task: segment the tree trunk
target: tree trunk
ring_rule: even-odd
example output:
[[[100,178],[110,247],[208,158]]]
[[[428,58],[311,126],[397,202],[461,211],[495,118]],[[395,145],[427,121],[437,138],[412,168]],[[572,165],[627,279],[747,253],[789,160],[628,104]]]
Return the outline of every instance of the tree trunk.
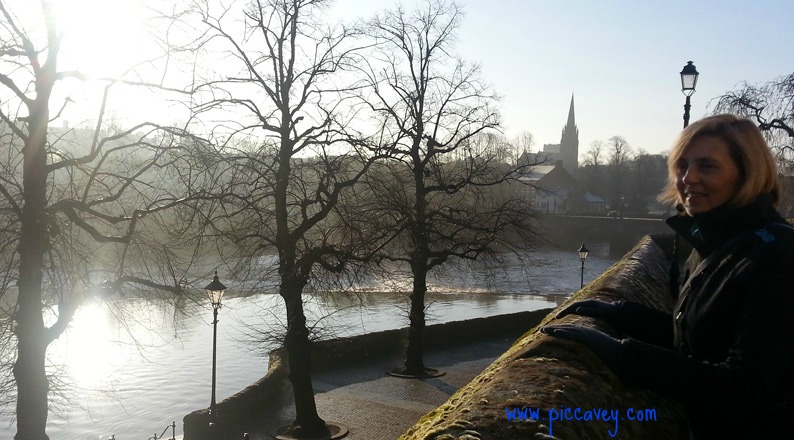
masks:
[[[16,440],[49,440],[45,432],[48,413],[48,397],[49,385],[45,367],[45,355],[48,342],[42,314],[42,275],[43,259],[48,243],[46,205],[46,163],[45,146],[48,114],[45,101],[36,103],[30,122],[28,138],[24,149],[23,182],[24,206],[22,210],[20,243],[19,248],[20,258],[18,287],[19,291],[18,306],[15,317],[17,324],[16,332],[18,349],[13,371],[17,389],[17,429]]]
[[[316,436],[327,432],[326,423],[318,416],[311,377],[311,349],[308,330],[301,296],[302,288],[296,287],[289,288],[292,283],[283,283],[281,289],[281,295],[285,300],[288,324],[285,346],[288,355],[289,371],[289,378],[292,385],[295,400],[296,416],[293,426],[295,434]]]
[[[410,264],[413,277],[413,288],[410,298],[410,303],[408,341],[403,373],[407,375],[424,375],[425,367],[423,362],[425,318],[425,295],[427,288],[428,259],[430,255],[426,220],[427,198],[427,191],[424,180],[427,168],[422,159],[420,147],[422,136],[415,137],[412,148],[411,155],[413,166],[415,201],[414,207],[415,223],[412,228],[411,233],[414,246]],[[428,139],[428,155],[433,146],[432,139]],[[423,131],[420,126],[420,134]]]
[[[410,297],[411,301],[409,318],[408,343],[406,352],[405,367],[404,373],[410,375],[422,375],[425,371],[425,367],[423,362],[425,318],[425,300],[427,271],[426,267],[414,267],[414,277],[413,290]]]
[[[25,332],[20,324],[18,331],[18,352],[13,371],[17,387],[17,433],[14,440],[50,440],[45,432],[48,414],[48,397],[49,385],[45,370],[45,353],[47,344],[43,341],[42,326],[39,331],[22,336]]]

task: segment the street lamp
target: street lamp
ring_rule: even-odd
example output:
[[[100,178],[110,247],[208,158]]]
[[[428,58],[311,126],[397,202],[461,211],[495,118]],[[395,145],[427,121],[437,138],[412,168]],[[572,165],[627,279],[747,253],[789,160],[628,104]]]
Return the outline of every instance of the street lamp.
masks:
[[[581,283],[580,288],[583,288],[584,272],[584,265],[589,253],[589,251],[585,246],[584,242],[582,242],[581,246],[578,251],[579,256],[581,261]]]
[[[690,109],[690,96],[694,93],[699,73],[694,65],[692,61],[688,61],[680,73],[682,87],[682,91],[686,97],[684,108],[684,129],[689,125]]]
[[[216,358],[217,336],[218,311],[221,307],[222,300],[226,287],[219,280],[216,270],[213,281],[205,287],[213,309],[213,342],[212,365],[212,387],[211,394],[210,415],[213,420],[217,419],[216,402],[215,392],[216,388]]]

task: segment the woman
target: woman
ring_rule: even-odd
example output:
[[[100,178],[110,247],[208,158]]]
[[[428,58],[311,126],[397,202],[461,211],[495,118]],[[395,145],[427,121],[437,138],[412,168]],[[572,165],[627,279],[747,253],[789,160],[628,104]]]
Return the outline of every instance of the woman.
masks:
[[[608,303],[595,300],[579,301],[562,310],[557,317],[574,314],[606,319],[626,338],[620,340],[592,329],[568,325],[543,327],[543,333],[584,343],[624,380],[683,402],[694,439],[767,438],[794,438],[794,426],[788,418],[794,411],[794,230],[776,211],[779,189],[775,162],[758,128],[749,120],[730,115],[718,115],[702,119],[683,130],[668,157],[669,183],[659,200],[676,203],[681,213],[666,222],[694,248],[685,266],[684,279],[672,315],[629,302]]]

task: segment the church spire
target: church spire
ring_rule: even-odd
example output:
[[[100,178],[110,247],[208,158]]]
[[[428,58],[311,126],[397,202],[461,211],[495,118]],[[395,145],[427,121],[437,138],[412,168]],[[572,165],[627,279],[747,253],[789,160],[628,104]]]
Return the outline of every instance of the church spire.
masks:
[[[566,125],[566,129],[569,128],[576,128],[575,120],[574,103],[574,96],[572,92],[572,95],[570,105],[567,122]]]
[[[574,96],[572,92],[572,94],[567,121],[562,131],[560,146],[560,157],[563,161],[563,164],[570,172],[578,168],[578,146],[579,142],[578,137],[578,128],[575,121]]]

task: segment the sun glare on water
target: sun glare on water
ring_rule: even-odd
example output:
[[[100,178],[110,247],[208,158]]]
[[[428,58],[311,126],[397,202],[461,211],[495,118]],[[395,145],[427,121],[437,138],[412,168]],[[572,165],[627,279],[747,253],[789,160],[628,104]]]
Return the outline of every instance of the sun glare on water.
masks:
[[[109,319],[109,315],[100,303],[90,303],[80,307],[66,335],[68,339],[65,345],[65,360],[69,375],[76,385],[83,389],[95,389],[101,386],[103,381],[113,374],[117,358],[116,353],[119,349],[111,342],[110,333],[114,331]]]

